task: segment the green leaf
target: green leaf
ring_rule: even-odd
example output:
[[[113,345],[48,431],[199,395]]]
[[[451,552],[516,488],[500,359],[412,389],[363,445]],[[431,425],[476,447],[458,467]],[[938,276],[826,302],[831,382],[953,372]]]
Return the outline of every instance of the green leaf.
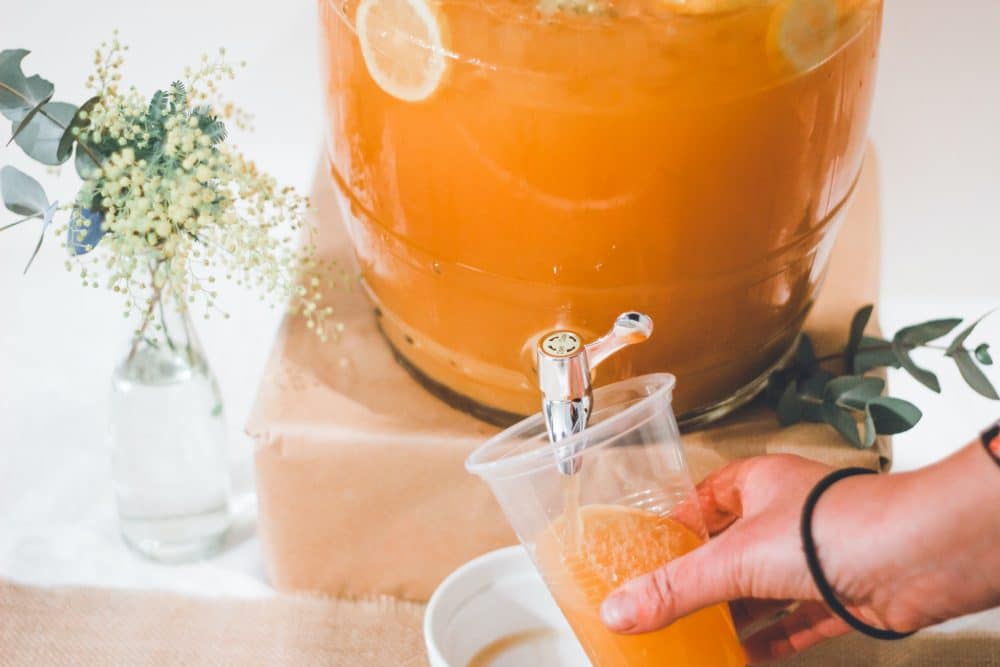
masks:
[[[894,338],[912,346],[919,346],[935,340],[947,334],[960,324],[963,320],[956,318],[934,320],[907,327],[899,331]]]
[[[885,435],[891,435],[904,432],[914,427],[922,417],[921,411],[914,405],[906,401],[891,397],[878,397],[870,401],[866,407],[866,412],[873,421],[877,433]]]
[[[864,425],[862,447],[866,448],[871,448],[874,444],[878,435],[872,415],[866,410],[864,414]]]
[[[862,341],[864,332],[870,320],[874,307],[871,303],[859,309],[855,314],[852,320],[848,342],[844,353],[848,371],[855,372],[854,367],[855,356]]]
[[[163,90],[157,90],[151,97],[148,109],[146,114],[149,121],[156,124],[162,123],[167,111],[168,96]]]
[[[101,166],[93,160],[88,152],[78,143],[76,148],[74,164],[76,170],[81,179],[85,180],[91,177]],[[91,152],[96,152],[91,146]],[[98,157],[103,157],[98,153]]]
[[[813,423],[822,423],[825,421],[822,409],[823,401],[811,397],[810,400],[801,400],[802,414],[802,420]]]
[[[101,100],[100,96],[94,96],[88,100],[78,108],[67,128],[63,133],[57,148],[57,159],[63,162],[69,158],[73,148],[73,144],[77,141],[77,137],[73,133],[74,129],[82,130],[89,126],[89,114],[97,103]],[[87,114],[87,119],[80,117]]]
[[[859,385],[863,378],[855,375],[838,377],[833,379],[828,382],[824,390],[824,397],[829,399],[835,401],[843,394],[849,391]]]
[[[795,358],[797,363],[808,369],[815,367],[818,363],[813,344],[808,334],[803,333],[800,337],[799,345],[796,351]]]
[[[800,422],[803,416],[803,409],[802,402],[798,394],[796,382],[794,381],[787,385],[777,405],[776,409],[779,422],[782,426],[788,426]]]
[[[821,409],[823,418],[825,422],[835,428],[844,438],[857,447],[862,447],[864,442],[859,434],[857,422],[850,412],[840,407],[835,403],[831,401],[824,401]]]
[[[891,342],[880,338],[863,336],[853,360],[853,369],[856,374],[863,374],[875,368],[890,367],[899,368],[900,364],[893,351]]]
[[[30,176],[12,166],[5,166],[0,171],[0,194],[7,209],[18,215],[33,217],[43,217],[49,207],[49,202],[41,185]]]
[[[989,351],[990,347],[988,343],[983,343],[975,348],[974,354],[977,360],[982,364],[988,366],[994,363]]]
[[[46,231],[51,224],[58,209],[58,204],[54,202],[49,207],[44,214],[42,226],[40,232],[38,241],[30,258],[23,272],[26,274],[40,250],[43,243]]]
[[[922,384],[936,393],[941,393],[940,384],[935,374],[917,365],[910,356],[907,342],[902,338],[901,334],[907,330],[903,330],[894,337],[892,348],[895,355],[902,368],[908,372],[912,377]]]
[[[816,368],[808,375],[800,380],[799,387],[801,393],[818,398],[823,398],[827,384],[835,378],[834,374],[820,368]]]
[[[212,114],[210,106],[199,106],[194,109],[193,114],[197,119],[201,131],[211,139],[213,145],[220,143],[226,139],[227,135],[227,131],[223,122],[216,116]]]
[[[827,386],[825,393],[825,398],[844,406],[863,410],[869,401],[874,398],[880,396],[885,387],[885,382],[881,378],[860,376],[846,376],[834,379]]]
[[[50,102],[42,107],[39,113],[29,122],[24,127],[14,140],[28,156],[45,165],[54,166],[61,164],[66,158],[60,161],[59,146],[66,128],[70,125],[76,112],[76,107],[70,104],[62,102]],[[17,118],[13,121],[15,128],[21,118]],[[24,116],[28,112],[22,112]]]
[[[171,85],[171,106],[172,110],[177,111],[183,109],[187,104],[187,91],[185,85],[180,81],[174,81]]]
[[[963,378],[969,386],[982,396],[994,400],[1000,400],[1000,396],[989,380],[966,349],[961,349],[949,355],[954,359]]]
[[[214,417],[217,417],[221,415],[223,411],[223,406],[221,402],[218,402],[213,408],[210,414]]]
[[[21,62],[30,51],[23,49],[0,50],[0,113],[11,120],[15,120],[13,113],[22,119],[29,111],[36,108],[50,98],[55,91],[52,83],[38,76],[25,77],[21,68]]]
[[[946,355],[951,356],[960,349],[964,349],[964,345],[966,341],[980,323],[994,311],[991,310],[980,317],[958,335],[947,348]]]
[[[50,96],[33,108],[25,115],[21,119],[20,121],[14,122],[11,139],[10,137],[7,145],[15,141],[15,140],[24,128],[26,128],[42,108],[42,107],[50,101],[51,95]]]

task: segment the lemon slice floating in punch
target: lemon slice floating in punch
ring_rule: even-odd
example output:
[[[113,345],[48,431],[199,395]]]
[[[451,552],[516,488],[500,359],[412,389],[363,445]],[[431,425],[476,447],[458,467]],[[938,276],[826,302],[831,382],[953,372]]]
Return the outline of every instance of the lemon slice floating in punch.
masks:
[[[770,23],[768,38],[768,47],[772,54],[785,60],[799,71],[805,71],[824,61],[833,51],[837,38],[840,14],[837,0],[782,0],[776,7]]]
[[[429,98],[437,89],[444,75],[447,64],[442,35],[444,31],[441,18],[426,0],[362,0],[358,6],[355,22],[362,54],[369,73],[375,82],[387,93],[403,101],[416,102]]]

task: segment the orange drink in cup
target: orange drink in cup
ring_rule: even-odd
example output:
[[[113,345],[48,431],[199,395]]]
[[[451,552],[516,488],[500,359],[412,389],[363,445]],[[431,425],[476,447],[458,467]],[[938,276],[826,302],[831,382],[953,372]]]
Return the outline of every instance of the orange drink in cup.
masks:
[[[657,632],[633,636],[614,634],[601,623],[599,608],[605,597],[627,580],[652,571],[702,545],[707,537],[700,513],[691,511],[696,500],[671,406],[674,377],[664,374],[652,374],[615,383],[596,390],[589,427],[552,445],[542,413],[530,417],[489,440],[469,457],[466,468],[486,480],[595,667],[636,667],[673,665],[688,667],[740,667],[746,662],[726,605],[701,610]],[[559,467],[556,459],[571,451],[575,465]]]
[[[615,634],[604,628],[598,610],[605,597],[627,580],[651,571],[701,545],[704,539],[677,521],[644,510],[618,506],[587,505],[578,510],[580,537],[574,541],[568,534],[569,516],[556,521],[538,543],[536,553],[538,566],[557,602],[594,665],[601,667],[661,667],[665,665],[692,667],[743,667],[745,660],[727,608],[722,605],[697,612],[660,631],[632,636]]]

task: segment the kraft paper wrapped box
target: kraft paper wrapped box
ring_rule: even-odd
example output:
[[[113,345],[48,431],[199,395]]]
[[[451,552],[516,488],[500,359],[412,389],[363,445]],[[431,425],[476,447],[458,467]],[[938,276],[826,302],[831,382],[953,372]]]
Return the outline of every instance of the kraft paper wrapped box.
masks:
[[[372,305],[360,287],[335,295],[336,318],[346,326],[339,342],[321,343],[298,318],[288,318],[279,332],[248,427],[257,442],[256,461],[260,536],[271,579],[277,589],[318,592],[351,598],[385,594],[410,600],[424,601],[447,574],[470,558],[517,541],[485,484],[464,471],[465,457],[497,429],[451,408],[432,396],[400,367],[378,331]],[[684,435],[685,448],[696,478],[730,460],[765,453],[792,452],[839,466],[889,467],[890,443],[881,438],[871,450],[852,449],[825,425],[806,424],[780,429],[772,412],[757,402],[713,426]],[[876,162],[871,150],[857,196],[839,234],[826,284],[805,326],[821,352],[843,345],[851,315],[860,305],[876,301],[879,287],[879,206]],[[318,168],[313,196],[321,224],[321,253],[353,268],[352,250],[324,167]]]

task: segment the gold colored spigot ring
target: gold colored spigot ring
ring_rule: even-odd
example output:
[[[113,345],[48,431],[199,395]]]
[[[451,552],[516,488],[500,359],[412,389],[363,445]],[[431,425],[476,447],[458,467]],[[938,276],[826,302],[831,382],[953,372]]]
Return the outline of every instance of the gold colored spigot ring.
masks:
[[[582,341],[579,335],[570,331],[558,331],[545,336],[542,341],[540,347],[543,353],[550,357],[557,358],[564,358],[572,356],[579,352],[582,346]]]

